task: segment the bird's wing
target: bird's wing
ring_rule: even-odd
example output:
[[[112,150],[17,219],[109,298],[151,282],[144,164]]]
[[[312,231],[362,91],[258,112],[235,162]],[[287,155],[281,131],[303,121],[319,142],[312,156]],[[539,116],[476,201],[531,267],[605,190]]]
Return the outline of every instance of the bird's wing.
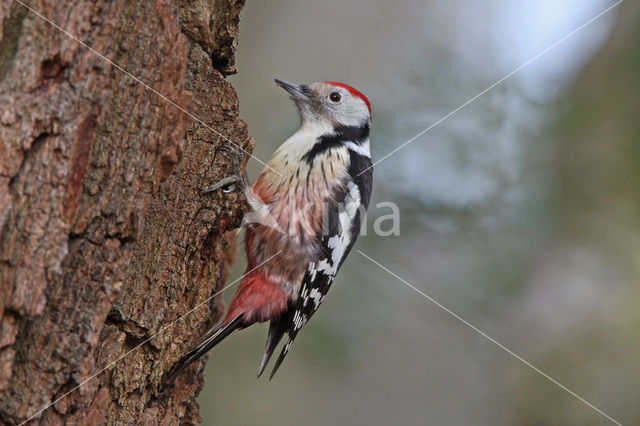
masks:
[[[372,172],[370,158],[349,150],[351,159],[349,170],[349,179],[336,197],[337,202],[328,210],[328,225],[319,237],[321,252],[318,260],[309,264],[302,281],[297,300],[290,307],[288,315],[270,328],[269,339],[259,374],[261,373],[277,344],[286,331],[289,336],[275,364],[270,377],[275,374],[288,352],[299,330],[304,326],[319,307],[328,291],[338,271],[355,242],[360,230],[362,216],[369,204],[372,186]],[[273,328],[274,336],[270,335]],[[287,323],[284,328],[282,322]]]

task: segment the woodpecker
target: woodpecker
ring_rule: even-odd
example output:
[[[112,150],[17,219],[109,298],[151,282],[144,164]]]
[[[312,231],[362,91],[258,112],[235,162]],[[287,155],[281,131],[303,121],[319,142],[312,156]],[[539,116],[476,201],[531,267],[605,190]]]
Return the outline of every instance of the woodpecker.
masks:
[[[171,380],[234,331],[256,323],[270,321],[265,351],[258,372],[260,377],[281,339],[287,333],[287,339],[271,372],[271,379],[282,363],[298,333],[320,306],[342,264],[357,238],[362,220],[369,203],[372,187],[372,167],[369,138],[371,119],[370,102],[361,92],[343,83],[329,81],[299,85],[276,79],[276,84],[286,90],[299,109],[301,124],[298,130],[277,149],[253,185],[244,189],[252,211],[245,216],[246,230],[245,243],[248,262],[247,270],[222,322],[207,333],[204,340],[178,362],[171,375]],[[226,178],[223,183],[239,180]]]

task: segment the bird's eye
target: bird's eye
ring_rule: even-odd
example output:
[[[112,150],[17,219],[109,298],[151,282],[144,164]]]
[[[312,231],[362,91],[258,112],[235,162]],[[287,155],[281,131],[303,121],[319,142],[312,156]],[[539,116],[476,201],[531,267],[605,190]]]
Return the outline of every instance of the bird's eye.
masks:
[[[341,95],[337,92],[332,92],[329,97],[332,102],[339,102],[341,99]]]

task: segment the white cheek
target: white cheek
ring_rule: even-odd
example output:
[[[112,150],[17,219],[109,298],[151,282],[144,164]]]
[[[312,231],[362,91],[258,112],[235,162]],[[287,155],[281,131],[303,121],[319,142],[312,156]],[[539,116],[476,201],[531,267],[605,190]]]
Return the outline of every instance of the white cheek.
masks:
[[[352,99],[341,105],[338,115],[338,119],[342,125],[349,126],[359,126],[368,121],[370,119],[368,109],[363,101]]]

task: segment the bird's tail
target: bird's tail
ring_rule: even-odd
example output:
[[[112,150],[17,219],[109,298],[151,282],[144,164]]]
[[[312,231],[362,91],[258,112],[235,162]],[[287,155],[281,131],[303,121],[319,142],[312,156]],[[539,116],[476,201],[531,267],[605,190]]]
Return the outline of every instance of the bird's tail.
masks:
[[[276,347],[282,338],[284,334],[288,329],[288,325],[285,321],[279,320],[272,320],[270,324],[267,341],[264,354],[258,372],[257,377],[260,377],[264,370]]]
[[[164,380],[165,384],[169,385],[191,364],[205,354],[234,331],[245,327],[242,321],[242,314],[233,320],[227,323],[223,322],[209,331],[206,338],[197,346],[191,351],[180,359],[178,363],[171,369]]]

